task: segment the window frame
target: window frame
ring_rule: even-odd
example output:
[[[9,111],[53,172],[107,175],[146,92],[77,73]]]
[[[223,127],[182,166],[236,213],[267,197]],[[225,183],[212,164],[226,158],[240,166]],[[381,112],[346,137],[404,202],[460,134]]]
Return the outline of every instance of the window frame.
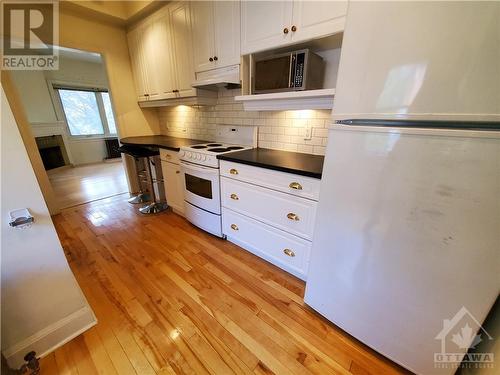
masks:
[[[64,121],[68,137],[75,140],[96,139],[119,138],[117,121],[116,119],[112,101],[108,88],[102,87],[97,87],[94,85],[80,84],[82,83],[75,84],[67,82],[55,81],[50,81],[49,83],[52,89],[53,96],[58,104],[59,109],[56,113],[60,120]],[[65,111],[60,95],[59,90],[67,90],[80,91],[93,92],[95,96],[100,119],[103,129],[103,134],[77,135],[73,135],[69,126]],[[102,95],[103,92],[109,93],[110,97],[112,113],[115,121],[116,133],[110,133],[109,127],[103,100]]]

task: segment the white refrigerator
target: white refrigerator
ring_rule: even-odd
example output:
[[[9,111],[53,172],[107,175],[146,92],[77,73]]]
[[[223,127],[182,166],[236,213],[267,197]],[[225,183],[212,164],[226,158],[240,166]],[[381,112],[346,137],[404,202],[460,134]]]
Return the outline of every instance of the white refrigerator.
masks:
[[[305,302],[335,324],[373,349],[417,374],[453,374],[464,358],[471,366],[492,364],[492,357],[473,349],[480,341],[497,339],[480,327],[500,292],[500,2],[353,2],[349,6],[343,42],[332,124],[330,128],[305,296]],[[470,345],[472,350],[464,357]]]

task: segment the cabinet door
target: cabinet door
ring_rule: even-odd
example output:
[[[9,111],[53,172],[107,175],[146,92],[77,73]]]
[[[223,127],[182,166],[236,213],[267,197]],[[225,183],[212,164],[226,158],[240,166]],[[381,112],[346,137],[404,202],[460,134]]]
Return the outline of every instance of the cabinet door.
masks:
[[[145,101],[148,97],[148,86],[143,45],[144,29],[145,28],[139,27],[132,30],[127,34],[129,51],[137,97],[138,97],[138,101]]]
[[[184,187],[182,179],[182,173],[180,173],[180,166],[177,164],[161,161],[166,197],[168,205],[172,206],[176,210],[180,212],[184,212]]]
[[[141,35],[140,50],[143,57],[143,68],[146,76],[148,100],[153,100],[158,99],[160,92],[160,86],[156,74],[156,66],[158,63],[155,56],[157,47],[155,39],[156,37],[156,24],[151,22],[143,26]]]
[[[190,84],[195,80],[193,58],[192,52],[193,48],[191,32],[190,6],[189,1],[172,4],[169,9],[172,47],[171,54],[175,60],[176,80],[176,88],[180,97],[188,96],[192,96],[196,95],[196,91]]]
[[[289,1],[242,1],[241,6],[241,48],[242,54],[247,54],[277,47],[287,44],[291,42],[290,30],[291,26],[293,2]],[[288,33],[283,32],[286,27]]]
[[[150,94],[150,99],[164,99],[176,97],[174,91],[175,87],[175,71],[172,57],[170,53],[171,49],[170,39],[171,39],[168,13],[154,21],[149,30],[147,45],[148,67],[148,81],[151,82],[151,91],[158,95]]]
[[[344,30],[345,18],[347,11],[347,1],[299,1],[297,0],[293,2],[293,18],[292,26],[296,26],[296,31],[291,33],[292,38],[294,42],[303,41],[335,34]]]
[[[215,24],[214,22],[215,42],[215,49],[216,67],[223,67],[241,63],[240,62],[240,21],[241,17],[240,12],[240,1],[215,1],[214,6]]]
[[[198,72],[209,70],[215,68],[215,63],[212,58],[215,56],[214,23],[214,3],[211,1],[196,1],[191,4],[192,10],[193,40],[194,63],[195,71]]]

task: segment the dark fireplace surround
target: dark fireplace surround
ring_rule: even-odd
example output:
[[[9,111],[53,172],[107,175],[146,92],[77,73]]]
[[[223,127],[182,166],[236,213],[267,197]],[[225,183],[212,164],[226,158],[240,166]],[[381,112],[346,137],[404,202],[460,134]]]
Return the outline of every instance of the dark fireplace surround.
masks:
[[[50,136],[43,136],[35,138],[45,169],[48,170],[64,166],[70,164],[66,149],[64,143],[62,135],[52,135]]]

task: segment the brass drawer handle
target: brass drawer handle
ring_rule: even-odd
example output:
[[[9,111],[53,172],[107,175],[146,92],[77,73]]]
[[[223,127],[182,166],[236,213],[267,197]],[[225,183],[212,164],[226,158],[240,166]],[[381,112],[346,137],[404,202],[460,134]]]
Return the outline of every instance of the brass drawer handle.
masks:
[[[297,30],[297,28],[294,24],[291,28],[292,33],[293,32],[296,32]]]
[[[239,200],[239,197],[235,194],[234,193],[230,195],[230,198],[234,200]]]
[[[298,221],[300,220],[298,216],[299,215],[297,215],[294,213],[288,213],[287,216],[287,218],[294,221]]]
[[[172,156],[170,154],[166,154],[166,158],[171,158]]]
[[[289,184],[289,187],[292,189],[298,190],[302,190],[302,185],[300,183],[296,182],[293,182]]]
[[[288,256],[291,257],[295,257],[295,253],[290,249],[287,248],[282,251]]]
[[[231,229],[235,231],[238,231],[239,229],[237,225],[235,224],[231,224]]]
[[[235,169],[234,168],[230,169],[229,173],[235,175],[239,174],[237,173],[239,172]]]
[[[289,30],[289,29],[285,27],[283,30],[284,35],[285,34],[288,34]]]

